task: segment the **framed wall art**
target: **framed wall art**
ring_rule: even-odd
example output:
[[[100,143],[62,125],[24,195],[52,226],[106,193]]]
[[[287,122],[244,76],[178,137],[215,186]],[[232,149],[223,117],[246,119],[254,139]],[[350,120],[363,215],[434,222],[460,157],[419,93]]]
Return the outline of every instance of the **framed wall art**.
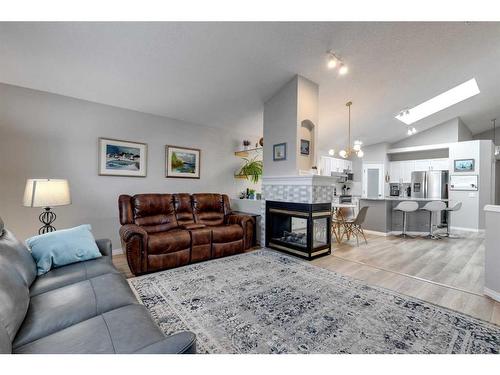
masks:
[[[286,160],[286,143],[279,143],[281,144],[277,144],[273,145],[273,161],[277,161]]]
[[[456,159],[458,160],[454,160],[454,172],[473,172],[474,170],[474,159]]]
[[[137,142],[105,138],[98,138],[99,166],[98,174],[102,176],[116,176],[139,177],[146,177],[147,171],[147,144]]]
[[[310,142],[309,140],[301,139],[300,142],[300,154],[303,155],[309,155],[310,153]]]
[[[165,151],[166,177],[173,178],[191,178],[200,179],[200,157],[201,151],[198,149],[175,146],[169,145],[165,145]]]

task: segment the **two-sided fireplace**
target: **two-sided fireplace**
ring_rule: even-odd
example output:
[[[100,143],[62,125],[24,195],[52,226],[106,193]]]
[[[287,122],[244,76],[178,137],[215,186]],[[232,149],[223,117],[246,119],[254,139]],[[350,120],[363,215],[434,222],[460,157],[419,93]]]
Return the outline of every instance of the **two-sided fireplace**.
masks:
[[[266,246],[275,249],[291,253],[310,260],[321,255],[326,255],[331,253],[331,204],[327,203],[316,203],[312,204],[304,203],[297,203],[277,201],[266,201]]]

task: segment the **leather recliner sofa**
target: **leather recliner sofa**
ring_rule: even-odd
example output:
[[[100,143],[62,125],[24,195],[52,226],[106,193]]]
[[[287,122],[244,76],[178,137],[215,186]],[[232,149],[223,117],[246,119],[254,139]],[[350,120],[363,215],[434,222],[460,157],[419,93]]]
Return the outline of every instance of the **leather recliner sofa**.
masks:
[[[154,322],[146,308],[138,302],[124,278],[113,265],[111,259],[111,240],[96,240],[102,257],[53,269],[44,275],[36,277],[36,265],[28,249],[7,230],[0,218],[0,354],[14,353],[18,354],[60,354],[141,353],[196,353],[196,336],[190,332],[182,332],[166,337]]]
[[[255,222],[251,216],[232,214],[227,194],[181,194],[156,194],[120,195],[119,200],[120,221],[122,225],[120,232],[122,247],[127,259],[130,270],[136,275],[167,269],[207,260],[240,253],[251,247]]]

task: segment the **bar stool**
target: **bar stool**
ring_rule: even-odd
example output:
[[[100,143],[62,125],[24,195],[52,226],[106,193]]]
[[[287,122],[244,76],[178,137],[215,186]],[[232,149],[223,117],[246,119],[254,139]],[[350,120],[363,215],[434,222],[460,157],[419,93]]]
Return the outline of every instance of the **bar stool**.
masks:
[[[434,235],[433,231],[433,227],[432,218],[434,212],[438,212],[442,211],[446,209],[446,204],[442,201],[431,201],[427,203],[420,209],[430,212],[429,213],[429,233],[428,238],[435,239],[441,239],[441,237],[439,236]]]
[[[450,226],[451,221],[450,218],[450,214],[451,212],[460,210],[462,206],[462,202],[458,202],[453,205],[454,206],[448,207],[445,208],[445,209],[447,217],[447,230],[446,235],[447,237],[452,238],[450,234]],[[459,238],[457,237],[452,237],[455,238]]]
[[[402,201],[393,209],[396,211],[402,211],[403,215],[403,229],[401,235],[403,237],[407,237],[406,231],[407,213],[410,212],[415,212],[418,208],[418,203],[414,201]]]

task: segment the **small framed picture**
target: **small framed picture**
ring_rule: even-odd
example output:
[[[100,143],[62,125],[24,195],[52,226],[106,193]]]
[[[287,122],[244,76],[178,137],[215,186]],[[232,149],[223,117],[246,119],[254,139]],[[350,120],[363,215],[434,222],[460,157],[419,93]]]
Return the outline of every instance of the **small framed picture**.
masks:
[[[301,139],[300,142],[300,151],[301,155],[309,155],[310,153],[310,141],[308,140]]]
[[[273,145],[273,161],[287,160],[286,159],[286,143],[279,143],[281,144],[277,144]]]
[[[140,177],[146,177],[147,169],[147,144],[129,141],[104,138],[99,138],[98,142],[99,156],[99,175],[104,176],[117,176]]]
[[[201,151],[198,149],[166,145],[166,157],[165,161],[166,165],[166,177],[173,178],[189,178],[200,179],[200,155]]]
[[[475,162],[474,159],[456,159],[458,160],[454,160],[454,171],[457,172],[470,172],[474,171],[475,165],[474,167]]]

